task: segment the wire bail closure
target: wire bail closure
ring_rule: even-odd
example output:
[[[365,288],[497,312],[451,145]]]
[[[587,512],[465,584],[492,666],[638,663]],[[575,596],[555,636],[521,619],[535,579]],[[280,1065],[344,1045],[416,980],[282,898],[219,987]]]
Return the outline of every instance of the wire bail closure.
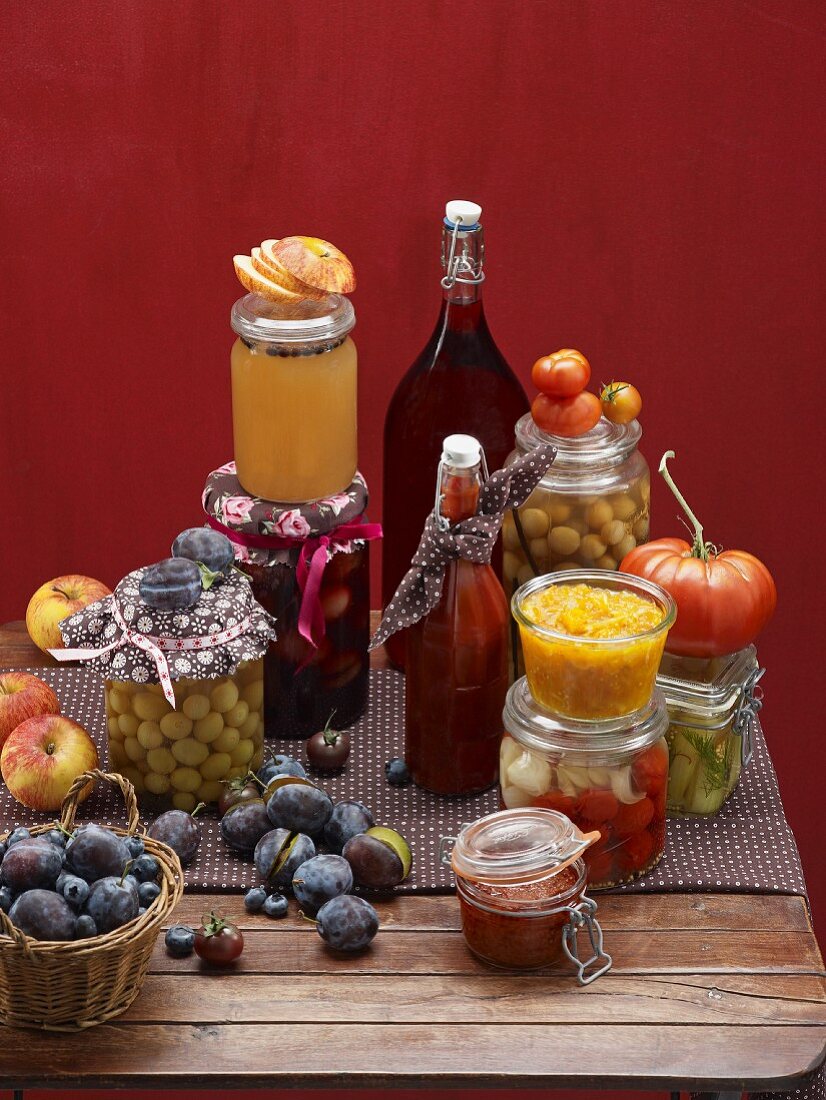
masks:
[[[563,927],[562,946],[565,955],[574,965],[580,985],[587,986],[612,968],[613,958],[604,950],[602,929],[595,916],[597,905],[590,897],[584,897],[574,906],[565,907],[569,913],[568,923]],[[591,956],[582,962],[579,958],[577,932],[582,926],[587,930],[592,952]],[[588,973],[588,968],[601,963],[597,968]]]
[[[746,766],[751,760],[753,756],[753,730],[757,716],[763,705],[763,690],[758,686],[760,680],[766,672],[766,668],[756,668],[751,673],[743,685],[732,723],[732,732],[741,736],[741,760],[742,766]]]
[[[443,289],[450,289],[457,283],[469,285],[481,284],[486,279],[482,266],[482,256],[480,255],[478,263],[474,264],[470,258],[467,246],[463,248],[461,255],[456,255],[458,239],[462,223],[462,217],[458,216],[451,233],[449,253],[445,264],[447,272],[440,282]]]

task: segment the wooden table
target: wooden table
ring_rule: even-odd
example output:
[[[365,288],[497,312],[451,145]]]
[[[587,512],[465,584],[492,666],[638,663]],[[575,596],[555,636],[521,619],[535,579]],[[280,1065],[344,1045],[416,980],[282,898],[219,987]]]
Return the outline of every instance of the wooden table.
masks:
[[[214,903],[241,920],[247,948],[232,973],[206,970],[197,959],[173,960],[159,943],[142,993],[124,1017],[77,1035],[26,1032],[0,1043],[0,1084],[4,1087],[143,1087],[147,1088],[314,1087],[571,1087],[727,1090],[787,1088],[821,1064],[826,1056],[826,975],[803,898],[786,896],[645,894],[606,896],[598,900],[607,948],[614,956],[613,971],[585,990],[566,971],[521,975],[487,969],[468,952],[460,932],[455,898],[402,896],[378,905],[383,927],[370,950],[357,958],[336,958],[323,947],[312,926],[292,913],[281,922],[244,914],[240,896],[185,895],[175,920],[194,924]],[[31,646],[21,623],[0,628],[0,668],[51,664]]]

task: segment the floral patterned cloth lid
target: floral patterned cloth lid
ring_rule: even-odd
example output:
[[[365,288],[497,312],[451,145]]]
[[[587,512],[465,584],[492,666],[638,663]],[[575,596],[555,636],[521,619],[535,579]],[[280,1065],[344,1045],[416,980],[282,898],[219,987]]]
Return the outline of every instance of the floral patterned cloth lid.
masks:
[[[209,474],[202,495],[203,508],[207,518],[232,539],[232,531],[244,536],[262,536],[274,538],[273,548],[247,546],[234,540],[237,560],[265,564],[288,559],[289,553],[276,547],[275,540],[292,540],[296,543],[334,533],[336,529],[359,521],[367,507],[369,494],[366,481],[358,471],[346,491],[329,497],[299,504],[276,502],[253,496],[245,492],[238,481],[235,462],[230,461]],[[352,549],[348,540],[340,545],[330,546],[330,553]]]
[[[126,575],[111,594],[60,622],[60,629],[67,650],[55,652],[69,655],[110,679],[159,683],[182,678],[207,679],[234,673],[241,662],[261,658],[276,634],[274,618],[255,600],[248,580],[235,571],[203,592],[195,605],[184,610],[162,611],[145,605],[138,590],[145,566]]]

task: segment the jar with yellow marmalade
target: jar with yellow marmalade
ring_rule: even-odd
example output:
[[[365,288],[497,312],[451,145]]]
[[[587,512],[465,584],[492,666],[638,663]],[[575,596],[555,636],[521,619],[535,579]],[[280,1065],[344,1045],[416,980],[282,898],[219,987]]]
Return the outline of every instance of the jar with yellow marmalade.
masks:
[[[551,572],[582,568],[616,571],[626,554],[649,538],[650,512],[650,474],[647,462],[638,447],[643,430],[636,419],[625,425],[615,424],[603,417],[591,431],[574,438],[555,437],[541,431],[528,413],[515,424],[516,447],[507,462],[550,441],[557,449],[556,458],[523,507],[506,513],[502,529],[503,551],[503,585],[509,597],[530,578]],[[518,637],[511,636],[511,680],[524,673]]]

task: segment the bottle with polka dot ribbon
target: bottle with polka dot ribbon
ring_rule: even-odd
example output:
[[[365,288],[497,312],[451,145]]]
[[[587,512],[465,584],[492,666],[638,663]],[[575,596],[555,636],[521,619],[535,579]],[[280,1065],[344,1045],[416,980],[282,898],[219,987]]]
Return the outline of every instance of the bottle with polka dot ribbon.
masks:
[[[503,707],[508,685],[507,654],[508,606],[497,572],[489,564],[457,558],[447,564],[438,605],[406,631],[406,761],[416,784],[425,789],[444,795],[463,795],[489,788],[496,780]],[[457,435],[447,437],[439,466],[435,512],[439,525],[445,529],[475,514],[482,481],[483,454],[479,442],[471,436]]]

